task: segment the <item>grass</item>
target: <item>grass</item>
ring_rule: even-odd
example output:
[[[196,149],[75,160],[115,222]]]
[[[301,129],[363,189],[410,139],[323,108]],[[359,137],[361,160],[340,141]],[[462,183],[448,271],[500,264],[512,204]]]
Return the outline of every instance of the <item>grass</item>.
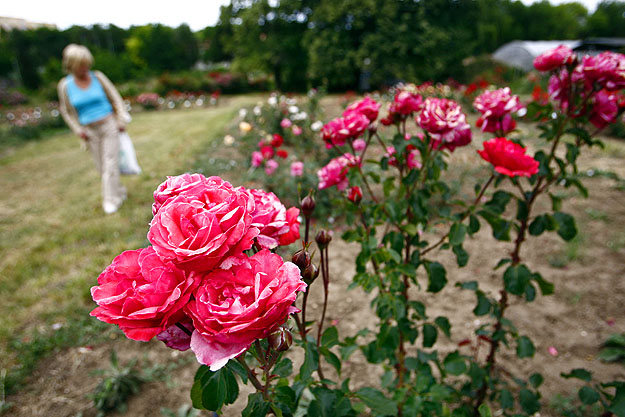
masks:
[[[89,290],[102,270],[122,251],[147,246],[146,236],[151,215],[152,192],[169,175],[176,175],[195,168],[198,156],[221,141],[224,130],[241,106],[253,103],[254,97],[245,96],[229,99],[218,108],[179,111],[140,113],[129,127],[143,171],[142,175],[122,178],[129,191],[128,199],[119,212],[109,216],[104,215],[100,206],[100,180],[89,153],[80,150],[78,139],[67,133],[57,134],[40,141],[30,142],[3,154],[0,160],[0,187],[3,191],[0,201],[0,298],[0,359],[3,368],[29,370],[38,353],[51,351],[56,347],[85,341],[66,337],[56,337],[50,329],[61,324],[79,334],[88,334],[88,325],[82,319],[93,306]],[[32,346],[32,340],[52,340],[51,345],[41,341]]]

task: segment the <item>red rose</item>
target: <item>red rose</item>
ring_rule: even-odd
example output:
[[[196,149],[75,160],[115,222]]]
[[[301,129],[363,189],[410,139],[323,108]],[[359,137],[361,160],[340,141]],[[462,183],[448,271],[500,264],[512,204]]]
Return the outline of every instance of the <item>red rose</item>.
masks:
[[[260,149],[260,151],[264,159],[267,160],[272,158],[274,154],[274,148],[271,146],[262,146]]]
[[[272,146],[276,148],[282,146],[282,145],[284,141],[282,136],[278,134],[273,134],[272,138],[271,145]]]
[[[276,155],[281,158],[286,159],[288,156],[288,152],[285,150],[283,149],[281,149],[276,151]]]
[[[361,201],[363,196],[361,188],[358,186],[354,186],[349,189],[347,196],[348,199],[353,202],[357,204]]]
[[[280,245],[285,246],[289,245],[297,241],[300,237],[300,223],[298,217],[300,212],[300,208],[292,207],[287,210],[286,216],[289,229],[287,233],[281,234],[279,237]]]
[[[293,306],[298,291],[304,291],[306,286],[301,277],[299,268],[291,262],[284,262],[280,256],[267,250],[262,250],[253,256],[240,255],[229,262],[228,269],[218,269],[207,274],[203,282],[195,292],[195,298],[185,307],[185,311],[192,320],[195,328],[191,340],[191,348],[196,355],[199,362],[210,366],[211,370],[216,371],[225,365],[231,359],[245,351],[255,340],[265,338],[286,321],[289,315],[300,310]]]
[[[98,278],[98,285],[91,288],[92,299],[99,305],[90,314],[105,322],[118,325],[128,338],[146,342],[184,318],[183,308],[188,302],[194,289],[199,285],[200,279],[197,274],[183,272],[170,263],[159,259],[152,246],[144,249],[126,251],[116,257]]]
[[[186,270],[207,271],[216,267],[229,256],[236,255],[252,246],[253,239],[258,235],[259,230],[251,226],[252,218],[251,214],[254,209],[254,201],[244,189],[233,189],[229,183],[222,180],[223,184],[207,183],[199,196],[180,194],[161,207],[151,222],[148,237],[158,255],[165,260],[173,261],[178,267]]]
[[[539,163],[532,157],[525,154],[525,148],[505,138],[501,137],[488,140],[483,143],[484,149],[477,151],[482,158],[493,165],[496,172],[512,177],[521,176],[529,177],[537,173],[539,168]]]

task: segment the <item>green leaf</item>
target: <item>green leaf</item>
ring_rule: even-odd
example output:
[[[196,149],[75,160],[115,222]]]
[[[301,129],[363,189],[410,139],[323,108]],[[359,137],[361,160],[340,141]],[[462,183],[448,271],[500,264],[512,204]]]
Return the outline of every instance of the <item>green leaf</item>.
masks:
[[[502,408],[505,409],[509,409],[513,407],[514,405],[514,399],[510,391],[509,390],[503,389],[500,394],[500,403]]]
[[[469,281],[465,282],[457,283],[456,286],[458,286],[462,289],[475,291],[478,289],[478,285],[477,281]]]
[[[428,275],[428,287],[426,291],[436,293],[443,289],[447,283],[446,272],[445,268],[441,264],[437,262],[430,262],[426,264],[426,268]]]
[[[369,387],[365,387],[360,389],[355,393],[357,397],[361,399],[374,413],[387,416],[393,416],[397,415],[397,406],[395,402],[385,397],[383,393],[375,389]]]
[[[437,328],[430,324],[424,324],[423,327],[423,346],[424,348],[428,348],[433,346],[437,339]]]
[[[498,240],[503,241],[510,241],[510,229],[512,223],[503,219],[497,215],[492,213],[485,210],[481,210],[478,214],[484,218],[488,222],[491,227],[493,233],[493,237]]]
[[[326,347],[322,347],[321,346],[320,351],[328,363],[334,367],[339,375],[340,377],[341,371],[341,362],[339,358],[332,352],[327,348]]]
[[[228,369],[239,376],[244,384],[246,384],[248,380],[248,376],[247,371],[243,366],[243,365],[236,360],[231,360],[226,364],[226,368]]]
[[[605,385],[608,386],[615,386],[616,390],[615,394],[609,406],[608,411],[612,412],[618,417],[625,417],[625,383],[616,381]]]
[[[517,356],[520,358],[533,357],[535,353],[535,348],[531,340],[526,336],[520,336],[517,341]]]
[[[537,388],[542,384],[544,380],[543,376],[539,373],[535,373],[531,375],[529,379],[530,384],[535,388]]]
[[[256,393],[248,395],[248,402],[246,407],[242,412],[242,417],[265,417],[270,409],[270,403],[264,400],[261,393]]]
[[[453,252],[456,256],[457,263],[459,267],[464,267],[468,263],[469,255],[467,251],[461,246],[457,246],[453,246],[452,250]]]
[[[522,296],[525,292],[530,280],[531,274],[528,268],[524,265],[515,265],[513,266],[509,266],[504,273],[504,283],[506,291],[507,291],[515,295]]]
[[[338,344],[339,344],[338,335],[338,331],[336,327],[332,326],[331,326],[324,331],[322,335],[321,342],[322,345],[328,348],[330,348]]]
[[[455,246],[462,244],[464,240],[466,233],[466,226],[460,223],[454,223],[451,227],[449,235],[449,241],[450,245]]]
[[[521,199],[517,199],[517,212],[516,219],[520,221],[527,219],[529,213],[527,203],[523,200]]]
[[[558,226],[557,234],[561,237],[566,241],[573,239],[577,235],[577,231],[574,218],[570,215],[565,213],[559,212],[555,212],[553,217],[556,222]]]
[[[598,359],[604,362],[617,362],[625,359],[625,349],[622,347],[607,347],[603,348],[597,356]]]
[[[491,311],[492,304],[488,298],[487,298],[483,292],[480,291],[476,293],[477,297],[477,306],[473,309],[473,313],[477,316],[482,316],[487,314]]]
[[[485,205],[489,210],[495,213],[499,214],[503,214],[509,201],[511,200],[512,196],[511,194],[507,192],[502,190],[497,190],[493,195],[490,201],[488,201]]]
[[[445,370],[449,373],[456,376],[460,375],[466,371],[466,364],[464,358],[463,359],[457,351],[451,353],[446,356],[443,362]]]
[[[319,362],[319,354],[315,344],[307,340],[305,347],[305,357],[304,362],[301,367],[299,375],[301,380],[308,380],[311,376],[314,371],[317,370]]]
[[[470,215],[469,218],[468,232],[471,236],[472,235],[479,231],[480,227],[480,223],[478,218],[474,215]]]
[[[561,377],[566,378],[564,379],[574,378],[582,380],[588,382],[590,382],[592,378],[592,374],[588,370],[581,368],[577,368],[572,370],[569,374],[561,373]]]
[[[539,273],[534,273],[531,278],[537,283],[541,291],[542,295],[547,296],[545,295],[550,295],[554,293],[554,284],[551,283],[545,280],[544,279]]]
[[[274,368],[273,367],[272,373],[279,376],[280,377],[288,377],[293,371],[293,366],[292,361],[288,358],[284,358],[278,362]]]
[[[534,236],[538,236],[544,232],[546,228],[548,223],[547,216],[545,215],[539,215],[530,223],[529,227],[529,231],[530,235]]]
[[[522,409],[527,413],[531,415],[539,411],[540,409],[539,397],[531,391],[527,389],[522,389],[519,394],[520,402]]]
[[[587,386],[583,386],[578,392],[578,395],[580,399],[584,404],[589,405],[593,404],[599,400],[600,396],[598,392],[591,388]]]
[[[447,337],[450,337],[450,331],[451,325],[447,317],[439,316],[434,321],[435,323]]]
[[[485,404],[481,404],[478,409],[478,410],[480,417],[492,417],[492,413],[490,407],[487,407],[489,406]]]

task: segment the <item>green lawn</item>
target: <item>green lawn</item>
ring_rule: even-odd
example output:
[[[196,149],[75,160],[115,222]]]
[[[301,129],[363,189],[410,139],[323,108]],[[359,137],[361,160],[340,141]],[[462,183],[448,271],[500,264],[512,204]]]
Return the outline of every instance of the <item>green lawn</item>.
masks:
[[[29,340],[35,331],[44,331],[55,323],[67,324],[86,312],[92,305],[89,290],[102,270],[122,251],[148,245],[146,236],[151,215],[152,191],[169,175],[176,175],[193,169],[199,157],[223,138],[224,130],[241,106],[254,103],[254,96],[228,98],[218,108],[145,113],[137,114],[128,130],[134,142],[143,171],[142,175],[122,178],[129,193],[128,200],[117,213],[107,216],[102,213],[100,197],[100,180],[89,153],[79,148],[79,140],[68,133],[60,134],[5,152],[0,162],[0,286],[0,359],[2,366],[14,364],[17,352],[8,347],[17,340]]]

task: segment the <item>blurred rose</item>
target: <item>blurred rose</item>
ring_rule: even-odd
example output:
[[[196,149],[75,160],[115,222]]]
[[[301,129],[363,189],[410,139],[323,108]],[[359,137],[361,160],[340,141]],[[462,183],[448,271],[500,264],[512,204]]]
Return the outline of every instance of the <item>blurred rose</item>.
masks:
[[[304,166],[303,162],[299,161],[294,161],[296,162],[291,163],[290,170],[290,175],[294,177],[298,177],[303,175],[303,170]]]
[[[301,135],[303,131],[302,128],[296,125],[293,125],[292,128],[292,133],[296,136],[297,136]]]
[[[568,46],[561,45],[536,57],[534,61],[534,67],[540,71],[551,71],[565,65],[572,64],[576,58],[576,54]]]
[[[267,161],[265,165],[265,174],[268,175],[272,175],[278,167],[280,165],[275,160],[271,159]]]
[[[321,190],[336,185],[339,190],[344,190],[348,185],[347,172],[350,167],[358,165],[360,163],[358,158],[351,154],[345,153],[344,155],[334,158],[325,166],[318,171],[317,174],[319,181],[318,188]]]
[[[284,118],[280,123],[280,126],[285,129],[286,129],[292,126],[292,122],[288,118]]]
[[[239,128],[243,133],[247,133],[251,131],[252,129],[252,125],[247,122],[242,122],[239,124]]]
[[[352,113],[356,113],[361,114],[367,117],[370,123],[375,121],[378,116],[380,108],[380,104],[375,101],[369,97],[366,97],[361,100],[357,101],[353,103],[344,111],[343,116],[345,117]]]

